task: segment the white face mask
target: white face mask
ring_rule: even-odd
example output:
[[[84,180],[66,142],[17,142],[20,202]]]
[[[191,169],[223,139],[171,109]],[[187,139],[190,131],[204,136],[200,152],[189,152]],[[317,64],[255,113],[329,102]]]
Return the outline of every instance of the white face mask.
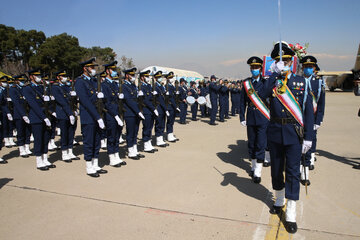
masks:
[[[175,80],[176,79],[172,78],[168,81],[172,84],[174,84]]]
[[[40,83],[42,79],[40,76],[35,76],[34,79],[35,77],[35,82],[38,83]]]
[[[3,82],[2,85],[3,87],[7,87],[9,85],[7,83]]]
[[[151,80],[151,78],[150,77],[146,77],[145,80],[146,83],[150,84]]]
[[[135,82],[136,78],[134,76],[130,76],[130,80],[132,83]]]
[[[68,78],[66,77],[62,77],[61,81],[62,83],[66,83]]]
[[[95,69],[91,69],[90,72],[90,76],[94,77],[96,74],[96,70]]]

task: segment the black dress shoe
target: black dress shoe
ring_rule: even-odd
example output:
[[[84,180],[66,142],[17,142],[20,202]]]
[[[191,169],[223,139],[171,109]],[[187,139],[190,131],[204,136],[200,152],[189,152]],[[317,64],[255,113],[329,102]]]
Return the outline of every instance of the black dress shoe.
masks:
[[[153,149],[155,153],[156,152],[159,150],[155,148]]]
[[[145,158],[145,155],[141,154],[138,154],[136,155],[140,158]]]
[[[72,160],[80,160],[80,157],[76,156],[72,158],[70,159]]]
[[[360,169],[360,164],[358,165],[353,166],[354,169]]]
[[[187,123],[185,122],[180,122],[180,124],[184,124],[183,125]]]
[[[259,184],[261,181],[261,177],[255,177],[254,175],[253,180],[253,182],[257,184]]]
[[[264,162],[263,165],[263,167],[269,167],[270,165],[270,163],[268,162]]]
[[[197,121],[197,119],[190,119],[193,121]]]
[[[310,185],[310,181],[308,180],[300,180],[301,184],[305,186],[306,182],[308,187]]]
[[[314,170],[314,165],[310,165],[309,168],[309,170]]]
[[[208,124],[215,126],[219,124],[216,123],[210,123]]]
[[[46,166],[42,167],[38,167],[37,169],[42,171],[46,171],[50,169]]]
[[[13,146],[6,146],[6,148],[11,148]]]
[[[4,160],[0,162],[0,164],[7,164],[9,162],[6,160]]]
[[[97,169],[97,173],[101,174],[105,174],[109,171],[102,169],[98,170]]]
[[[291,222],[285,221],[285,224],[284,224],[287,231],[289,233],[293,234],[297,232],[297,226],[296,222]]]
[[[252,178],[254,175],[254,171],[252,169],[249,174],[250,177]]]
[[[124,161],[119,164],[123,165],[127,165],[128,164]]]
[[[133,156],[135,157],[128,157],[131,159],[135,160],[139,160],[141,158],[137,156]]]
[[[72,145],[74,146],[81,145],[78,143],[80,142],[77,142]]]
[[[87,174],[88,176],[93,177],[99,177],[100,176],[99,173],[96,172],[96,173]]]
[[[122,164],[120,163],[113,165],[109,165],[116,168],[118,168],[122,166]]]
[[[144,152],[149,153],[154,153],[155,152],[154,149],[152,149],[148,151],[144,150]]]
[[[224,121],[226,120],[223,119],[219,120],[219,122],[226,122]]]
[[[177,139],[174,141],[179,141],[181,139]]]
[[[103,150],[104,150],[108,149],[105,147],[100,148]]]
[[[226,117],[224,118],[226,119],[230,119],[230,117],[228,116]]]
[[[168,142],[172,142],[173,143],[177,141],[178,140],[174,140],[170,141],[168,139]]]
[[[20,157],[24,158],[28,158],[30,156],[26,154],[27,155],[20,155]]]
[[[65,161],[63,162],[70,163],[73,161],[71,159],[67,160],[63,160]]]
[[[56,168],[56,165],[52,164],[51,165],[47,165],[48,168]]]
[[[164,148],[168,145],[165,144],[161,144],[163,145],[156,145],[156,146]]]
[[[280,214],[282,209],[284,206],[275,206],[275,205],[268,211],[272,214]]]

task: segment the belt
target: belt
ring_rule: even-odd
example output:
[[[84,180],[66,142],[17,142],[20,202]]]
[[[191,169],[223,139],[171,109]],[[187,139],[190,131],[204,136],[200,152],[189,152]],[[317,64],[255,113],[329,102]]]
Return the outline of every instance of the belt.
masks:
[[[271,117],[270,122],[274,123],[278,123],[283,125],[290,124],[295,124],[298,122],[295,119],[291,118],[272,118]]]

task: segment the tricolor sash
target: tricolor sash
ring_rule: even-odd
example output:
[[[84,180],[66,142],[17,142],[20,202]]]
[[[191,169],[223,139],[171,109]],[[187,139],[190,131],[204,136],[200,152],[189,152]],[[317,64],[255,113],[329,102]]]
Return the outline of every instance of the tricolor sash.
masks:
[[[280,93],[280,91],[278,91],[278,87],[274,87],[273,90],[274,95],[277,97],[277,98],[290,113],[296,120],[301,126],[304,126],[303,120],[303,116],[302,111],[299,104],[295,98],[292,93],[289,89],[287,85],[283,85],[286,87],[286,91],[284,93]]]
[[[312,91],[310,91],[311,97],[312,95],[312,101],[313,105],[314,115],[317,111],[317,101],[315,97],[315,96]]]
[[[244,88],[249,98],[259,111],[269,120],[270,120],[270,112],[268,108],[266,106],[253,87],[253,86],[250,80],[246,80],[248,81],[244,81],[243,86],[244,84]]]

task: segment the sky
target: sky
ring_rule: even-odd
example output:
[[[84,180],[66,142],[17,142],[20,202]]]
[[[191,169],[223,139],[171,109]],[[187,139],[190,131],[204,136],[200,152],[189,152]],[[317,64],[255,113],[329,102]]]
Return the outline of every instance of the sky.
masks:
[[[154,65],[196,71],[205,76],[214,74],[220,77],[243,78],[250,76],[249,68],[246,62],[249,57],[269,55],[275,42],[279,41],[281,33],[282,40],[291,43],[309,44],[308,53],[317,57],[321,70],[332,71],[349,70],[354,67],[355,58],[360,42],[360,0],[354,0],[281,0],[281,25],[278,20],[278,0],[184,0],[180,1],[166,0],[154,0],[150,1],[140,0],[64,0],[60,1],[44,0],[3,0],[0,12],[0,23],[19,29],[43,31],[47,37],[60,34],[65,32],[78,38],[81,46],[88,47],[96,46],[113,48],[119,58],[123,55],[133,58],[135,65],[140,69]]]

